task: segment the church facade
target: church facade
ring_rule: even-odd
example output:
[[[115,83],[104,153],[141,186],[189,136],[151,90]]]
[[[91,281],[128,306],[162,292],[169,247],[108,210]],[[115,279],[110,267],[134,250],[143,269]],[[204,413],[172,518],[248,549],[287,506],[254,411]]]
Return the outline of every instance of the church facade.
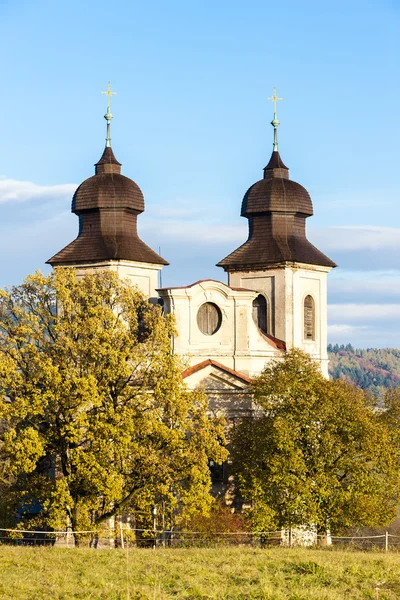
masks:
[[[336,264],[311,244],[306,237],[306,219],[313,214],[312,200],[304,187],[289,178],[289,171],[280,157],[277,139],[276,95],[274,91],[274,142],[272,156],[263,171],[263,177],[247,190],[241,203],[241,216],[248,220],[249,232],[247,241],[217,264],[227,273],[228,281],[203,280],[181,287],[157,288],[158,272],[169,263],[145,244],[138,235],[137,218],[144,210],[143,193],[135,182],[121,174],[121,166],[111,148],[110,125],[112,117],[108,101],[106,147],[95,167],[95,173],[78,187],[72,199],[72,211],[80,218],[77,238],[47,261],[52,267],[73,266],[81,274],[99,269],[111,269],[134,284],[154,303],[162,302],[165,313],[175,314],[178,336],[172,340],[174,352],[182,358],[186,367],[182,375],[189,387],[205,386],[211,412],[223,412],[230,420],[251,410],[251,400],[247,390],[250,379],[260,373],[269,361],[282,357],[287,349],[296,347],[308,352],[320,366],[324,375],[328,377],[327,338],[327,274]]]

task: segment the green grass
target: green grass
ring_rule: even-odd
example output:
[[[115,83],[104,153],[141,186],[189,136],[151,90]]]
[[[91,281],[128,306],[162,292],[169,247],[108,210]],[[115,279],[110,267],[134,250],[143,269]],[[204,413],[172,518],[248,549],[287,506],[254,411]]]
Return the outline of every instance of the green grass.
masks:
[[[216,599],[321,600],[366,599],[391,600],[400,598],[400,554],[349,552],[323,550],[274,548],[266,549],[235,548],[154,550],[149,549],[109,550],[34,548],[0,546],[0,598],[24,599],[127,599],[132,600],[157,599]]]

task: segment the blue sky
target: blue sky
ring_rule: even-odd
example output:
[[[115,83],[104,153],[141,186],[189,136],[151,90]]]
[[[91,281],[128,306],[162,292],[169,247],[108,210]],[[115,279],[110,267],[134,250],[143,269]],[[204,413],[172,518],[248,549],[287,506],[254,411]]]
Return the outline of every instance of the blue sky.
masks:
[[[0,0],[0,35],[2,118],[0,145],[0,286],[16,284],[37,268],[45,270],[44,262],[77,235],[77,218],[70,214],[70,198],[77,184],[93,173],[93,165],[102,153],[105,134],[105,97],[100,94],[110,80],[117,94],[113,99],[112,145],[126,175],[134,179],[144,191],[147,211],[139,219],[140,236],[172,263],[163,272],[163,285],[182,285],[208,276],[226,281],[224,272],[213,265],[247,239],[247,221],[239,217],[242,195],[259,178],[272,150],[272,105],[267,100],[276,85],[279,96],[280,152],[294,179],[306,187],[313,198],[315,216],[308,220],[308,238],[340,265],[329,277],[329,337],[331,342],[351,342],[359,347],[400,346],[400,211],[398,174],[400,125],[399,107],[400,5],[396,0],[334,2],[249,0],[121,2],[87,1]]]

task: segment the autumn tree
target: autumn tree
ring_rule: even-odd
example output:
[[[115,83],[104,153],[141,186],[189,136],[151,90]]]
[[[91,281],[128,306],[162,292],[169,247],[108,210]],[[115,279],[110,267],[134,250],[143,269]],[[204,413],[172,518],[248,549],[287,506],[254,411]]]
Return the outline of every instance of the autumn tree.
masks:
[[[317,364],[307,355],[298,350],[292,350],[286,354],[283,361],[270,363],[252,385],[256,410],[253,417],[244,419],[234,427],[232,434],[232,455],[242,495],[252,503],[251,518],[255,528],[268,530],[314,523],[320,530],[337,531],[347,526],[385,524],[394,517],[399,496],[399,446],[388,425],[363,391],[341,381],[327,381],[322,375]]]
[[[74,530],[94,526],[137,505],[148,507],[161,499],[170,507],[185,511],[186,516],[198,512],[206,512],[210,504],[208,459],[224,460],[222,424],[208,419],[206,399],[201,391],[188,391],[181,378],[181,366],[171,350],[171,336],[174,332],[173,318],[162,315],[161,308],[151,304],[133,287],[111,272],[100,272],[77,279],[73,269],[60,268],[48,276],[37,273],[28,277],[22,285],[0,293],[0,446],[1,476],[24,516],[33,502],[41,504],[40,518],[50,525],[60,528],[68,519]]]

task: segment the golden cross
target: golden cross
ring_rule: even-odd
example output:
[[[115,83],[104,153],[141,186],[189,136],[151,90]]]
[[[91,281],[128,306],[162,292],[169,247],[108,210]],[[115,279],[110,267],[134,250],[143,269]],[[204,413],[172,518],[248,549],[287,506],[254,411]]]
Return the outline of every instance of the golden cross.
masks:
[[[110,111],[110,106],[111,96],[116,94],[116,92],[112,91],[111,90],[111,86],[109,81],[107,91],[103,91],[100,93],[105,94],[108,96],[108,103],[107,108],[108,106],[108,111]]]
[[[279,97],[277,97],[276,92],[276,88],[274,88],[274,93],[273,97],[270,97],[267,99],[274,102],[274,113],[276,113],[276,105],[277,101],[283,100],[283,98]]]

